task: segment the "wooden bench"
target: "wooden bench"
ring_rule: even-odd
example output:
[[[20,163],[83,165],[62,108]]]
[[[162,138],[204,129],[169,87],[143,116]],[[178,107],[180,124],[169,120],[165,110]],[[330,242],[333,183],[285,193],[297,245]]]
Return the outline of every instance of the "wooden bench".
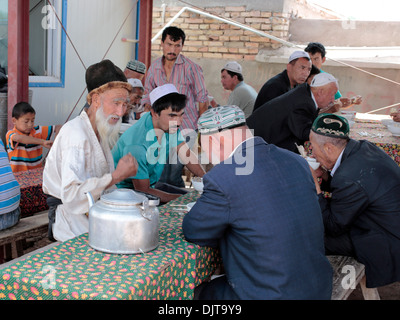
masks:
[[[23,241],[30,239],[37,239],[42,238],[47,235],[48,229],[48,211],[43,211],[28,217],[23,218],[14,226],[8,229],[2,230],[0,232],[0,250],[5,249],[5,254],[6,260],[12,259],[23,255]],[[3,258],[1,252],[0,253],[0,259]],[[14,245],[15,250],[11,250]]]
[[[346,256],[333,255],[327,257],[331,264],[333,269],[333,281],[332,300],[346,300],[359,283],[363,296],[365,300],[380,300],[380,297],[377,288],[367,288],[366,285],[365,266],[353,258]]]

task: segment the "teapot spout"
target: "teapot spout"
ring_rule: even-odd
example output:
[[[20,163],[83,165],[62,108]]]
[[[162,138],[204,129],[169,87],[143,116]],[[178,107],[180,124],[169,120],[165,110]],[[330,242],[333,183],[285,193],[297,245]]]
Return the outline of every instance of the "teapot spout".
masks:
[[[86,193],[88,200],[89,204],[89,208],[91,208],[94,204],[95,203],[93,197],[90,192],[88,192]]]

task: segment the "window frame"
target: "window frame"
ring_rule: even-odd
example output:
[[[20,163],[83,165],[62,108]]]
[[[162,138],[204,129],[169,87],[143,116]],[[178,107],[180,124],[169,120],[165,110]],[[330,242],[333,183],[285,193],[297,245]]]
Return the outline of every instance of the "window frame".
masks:
[[[59,21],[55,21],[56,25],[56,29],[59,33],[58,28],[61,28],[60,46],[53,46],[53,37],[49,37],[48,42],[48,47],[47,49],[49,54],[54,57],[55,55],[59,56],[58,61],[59,62],[52,60],[53,67],[52,65],[53,70],[59,68],[60,72],[59,76],[51,75],[53,76],[29,76],[29,87],[58,87],[65,88],[65,77],[66,43],[66,34],[64,30],[68,29],[67,28],[67,0],[61,0],[61,18],[62,26],[60,26]]]

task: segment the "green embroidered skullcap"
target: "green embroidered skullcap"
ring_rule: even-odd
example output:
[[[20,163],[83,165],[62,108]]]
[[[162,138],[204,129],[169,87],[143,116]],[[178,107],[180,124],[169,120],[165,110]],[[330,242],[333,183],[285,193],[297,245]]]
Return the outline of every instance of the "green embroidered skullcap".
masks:
[[[234,105],[227,105],[223,106],[217,106],[219,107],[209,109],[201,115],[198,121],[198,130],[200,134],[210,134],[215,133],[221,131],[225,129],[229,129],[240,126],[245,125],[246,121],[245,116],[243,112],[238,106]]]
[[[350,128],[347,119],[343,117],[333,114],[324,113],[319,115],[314,121],[311,130],[317,134],[323,135],[336,138],[349,139],[349,134]]]

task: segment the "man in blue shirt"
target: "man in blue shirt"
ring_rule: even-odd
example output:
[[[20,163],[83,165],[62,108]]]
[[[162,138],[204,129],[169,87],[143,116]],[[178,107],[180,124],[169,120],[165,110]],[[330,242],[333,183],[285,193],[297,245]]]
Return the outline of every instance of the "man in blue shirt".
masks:
[[[138,191],[145,192],[160,197],[161,203],[165,203],[178,197],[182,194],[186,193],[185,190],[168,184],[159,182],[160,177],[167,159],[172,152],[177,152],[181,160],[194,175],[202,177],[204,174],[204,170],[200,165],[196,156],[191,152],[182,135],[179,128],[182,122],[186,100],[186,96],[179,93],[173,84],[166,84],[156,88],[150,93],[150,98],[152,106],[150,112],[143,115],[138,122],[133,125],[123,133],[112,151],[115,163],[126,154],[131,153],[136,159],[138,163],[138,170],[136,175],[120,182],[117,187],[128,188],[132,188]]]
[[[19,221],[20,217],[20,210],[19,206],[20,202],[20,186],[18,182],[15,178],[12,172],[7,153],[3,143],[0,139],[0,230],[6,229],[15,225]]]

